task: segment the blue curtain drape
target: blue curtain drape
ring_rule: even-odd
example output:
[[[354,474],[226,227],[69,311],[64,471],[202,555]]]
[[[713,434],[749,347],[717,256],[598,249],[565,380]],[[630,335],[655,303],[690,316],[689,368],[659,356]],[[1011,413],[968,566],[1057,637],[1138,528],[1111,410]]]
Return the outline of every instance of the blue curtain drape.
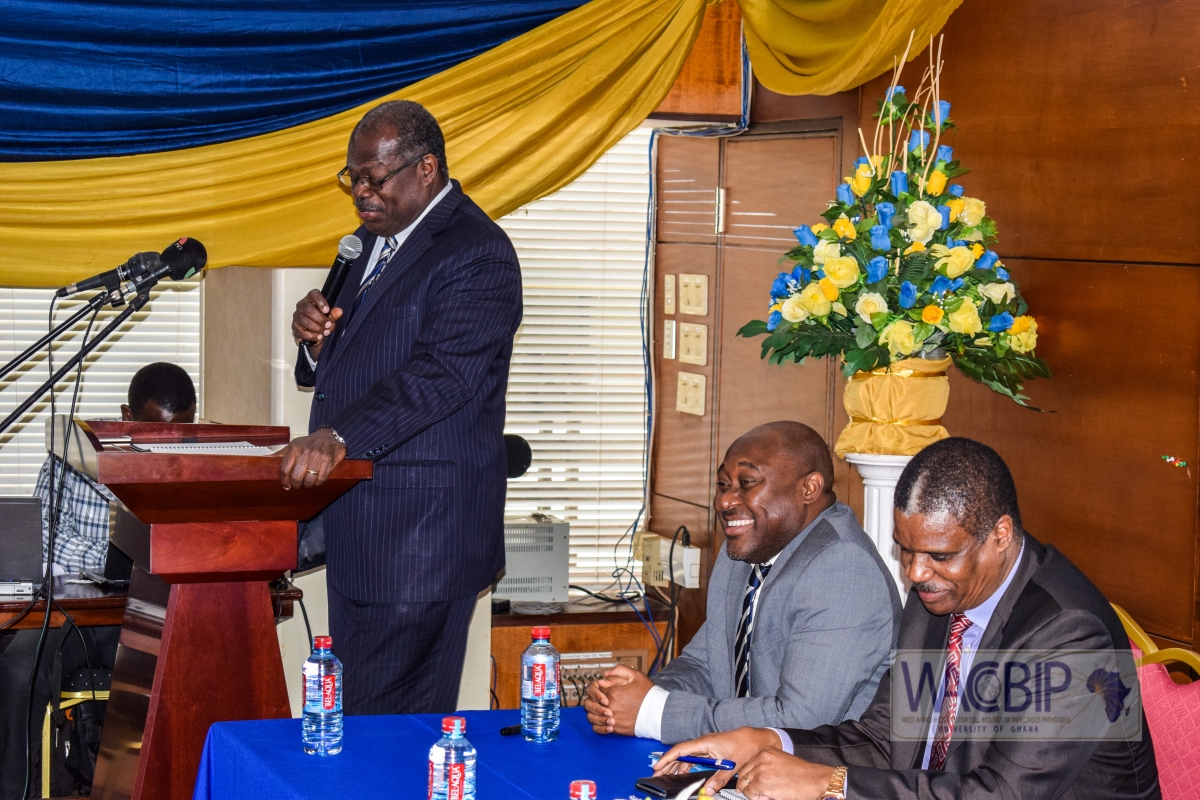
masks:
[[[380,2],[339,2],[335,0],[86,0],[0,0],[0,161],[38,161],[126,155],[179,149],[240,139],[291,127],[352,108],[461,63],[583,4],[584,0],[529,0],[525,2],[442,0],[384,0]]]

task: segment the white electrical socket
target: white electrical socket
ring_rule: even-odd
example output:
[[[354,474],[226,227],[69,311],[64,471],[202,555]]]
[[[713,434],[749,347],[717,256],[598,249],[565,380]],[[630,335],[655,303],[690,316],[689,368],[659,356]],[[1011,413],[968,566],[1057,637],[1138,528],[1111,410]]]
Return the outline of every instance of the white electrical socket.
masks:
[[[663,302],[664,314],[676,314],[676,276],[672,274],[664,274],[664,298]]]
[[[677,539],[672,552],[671,539],[647,532],[643,534],[641,541],[642,583],[665,588],[671,581],[684,588],[700,588],[700,548],[692,546],[684,547]],[[669,560],[673,563],[673,569],[668,571],[666,567]]]
[[[664,320],[663,343],[663,359],[676,359],[676,320]]]
[[[690,323],[679,323],[679,361],[686,363],[703,366],[707,365],[707,325]]]
[[[706,316],[708,312],[708,276],[703,274],[679,274],[679,313],[697,316]]]
[[[681,413],[703,416],[705,412],[705,397],[706,375],[684,372],[678,373],[676,410]]]

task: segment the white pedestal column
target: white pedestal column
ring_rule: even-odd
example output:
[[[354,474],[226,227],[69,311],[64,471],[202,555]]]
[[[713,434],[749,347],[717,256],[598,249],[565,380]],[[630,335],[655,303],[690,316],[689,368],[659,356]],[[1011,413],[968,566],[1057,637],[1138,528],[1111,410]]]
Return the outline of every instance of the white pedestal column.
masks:
[[[864,481],[864,516],[862,521],[864,529],[876,546],[889,570],[896,582],[902,602],[906,599],[907,587],[902,575],[898,549],[892,538],[894,527],[894,491],[900,475],[912,456],[849,453],[843,458],[856,467]]]

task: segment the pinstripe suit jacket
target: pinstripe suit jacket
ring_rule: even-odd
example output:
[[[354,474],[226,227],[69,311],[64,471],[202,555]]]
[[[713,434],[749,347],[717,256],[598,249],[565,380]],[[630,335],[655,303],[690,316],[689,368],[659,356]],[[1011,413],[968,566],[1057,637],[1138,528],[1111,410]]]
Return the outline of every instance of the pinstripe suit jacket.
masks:
[[[424,602],[472,596],[493,582],[504,564],[503,515],[506,487],[506,464],[503,437],[506,389],[513,339],[522,315],[520,268],[515,251],[505,233],[454,182],[450,193],[417,225],[355,311],[347,317],[324,348],[314,373],[302,353],[296,367],[297,382],[315,388],[309,431],[330,426],[346,440],[348,457],[375,460],[374,479],[357,485],[327,508],[323,516],[329,582],[340,594],[364,602]],[[377,237],[363,229],[356,231],[365,246],[334,306],[351,309]]]

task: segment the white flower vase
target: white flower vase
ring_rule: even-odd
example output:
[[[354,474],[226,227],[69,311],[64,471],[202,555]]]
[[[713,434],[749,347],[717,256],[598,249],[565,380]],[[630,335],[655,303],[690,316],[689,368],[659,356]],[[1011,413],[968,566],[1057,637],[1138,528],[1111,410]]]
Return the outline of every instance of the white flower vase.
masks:
[[[897,585],[902,602],[906,599],[908,588],[903,576],[899,559],[899,547],[893,542],[894,519],[894,491],[901,473],[913,456],[907,455],[894,455],[859,453],[846,453],[843,458],[858,469],[864,484],[864,502],[863,527],[881,555],[884,563]]]

